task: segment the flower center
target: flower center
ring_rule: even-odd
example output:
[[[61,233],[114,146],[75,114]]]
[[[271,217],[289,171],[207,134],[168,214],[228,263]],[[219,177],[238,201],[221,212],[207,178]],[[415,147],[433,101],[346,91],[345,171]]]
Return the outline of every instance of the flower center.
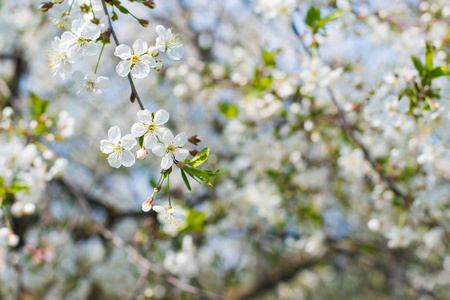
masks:
[[[132,55],[131,60],[132,64],[134,64],[134,65],[138,63],[140,59],[139,60],[139,55]]]
[[[173,152],[176,148],[174,145],[170,144],[171,145],[167,146],[167,151],[169,152]]]

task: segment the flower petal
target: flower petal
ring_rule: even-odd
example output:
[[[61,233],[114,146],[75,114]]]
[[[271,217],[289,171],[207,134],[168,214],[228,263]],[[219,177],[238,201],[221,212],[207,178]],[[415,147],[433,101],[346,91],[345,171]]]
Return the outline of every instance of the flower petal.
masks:
[[[135,158],[131,151],[127,150],[123,150],[122,155],[122,165],[126,167],[131,167],[135,162]]]
[[[117,56],[123,60],[127,60],[131,58],[132,51],[130,47],[126,45],[122,44],[118,46],[117,45],[114,55]]]
[[[168,132],[165,132],[162,138],[162,143],[163,141],[164,145],[168,146],[173,141],[174,137],[171,131],[169,130],[166,131]]]
[[[141,110],[137,112],[137,116],[139,121],[145,124],[149,124],[151,121],[151,112],[149,110],[145,109],[146,110]]]
[[[166,211],[166,209],[162,206],[158,205],[154,205],[156,206],[153,206],[153,210],[158,213],[165,213]]]
[[[86,38],[94,41],[97,40],[100,35],[100,31],[99,27],[95,24],[91,23],[88,23],[85,27],[84,29],[85,35]]]
[[[159,109],[155,114],[154,122],[156,125],[160,125],[164,124],[168,121],[170,116],[168,112],[166,110],[162,109]]]
[[[157,39],[156,37],[156,42],[155,47],[161,52],[165,52],[166,50],[166,44],[164,40],[162,38],[158,37]]]
[[[161,164],[161,168],[163,168],[165,170],[169,169],[172,165],[173,162],[172,155],[168,153],[162,158]]]
[[[157,138],[151,133],[149,133],[145,135],[143,143],[144,143],[144,147],[149,150],[154,148],[158,143]]]
[[[179,161],[184,161],[187,157],[189,153],[190,152],[186,149],[175,149],[173,152],[174,155],[176,160]]]
[[[130,150],[137,144],[136,138],[132,136],[134,135],[128,134],[121,139],[121,144],[123,148]]]
[[[181,147],[185,145],[188,139],[186,133],[182,132],[183,133],[179,133],[173,140],[173,142],[174,146]]]
[[[119,168],[121,166],[122,162],[122,154],[120,151],[116,151],[116,152],[111,153],[108,158],[108,162],[111,166],[115,168]]]
[[[109,140],[105,140],[105,139],[100,141],[100,149],[103,153],[108,154],[112,152],[114,147],[114,146]]]
[[[96,81],[95,85],[97,88],[104,89],[109,87],[110,85],[110,79],[107,77],[101,76],[100,75]]]
[[[118,75],[122,77],[126,77],[129,73],[130,72],[131,62],[129,61],[125,61],[126,60],[119,62],[119,63],[116,67],[116,71]]]
[[[88,56],[92,56],[97,54],[98,50],[98,45],[95,43],[93,42],[89,42],[85,44],[83,48],[84,48],[84,55]]]
[[[139,39],[134,42],[133,47],[134,54],[136,54],[140,55],[146,53],[148,49],[148,44],[144,41]]]
[[[75,71],[74,73],[73,71],[72,78],[76,83],[81,84],[84,80],[85,76],[82,72],[78,71]]]
[[[117,145],[119,142],[121,138],[121,132],[119,127],[118,126],[114,126],[110,128],[108,132],[108,140],[112,142],[113,144]]]
[[[163,27],[165,26],[159,25],[157,26],[156,26],[155,30],[158,34],[159,36],[164,38],[164,36],[165,38],[167,34],[167,30]]]
[[[167,55],[173,60],[178,60],[182,59],[184,53],[184,49],[183,47],[180,47],[176,48],[169,48],[167,51]]]
[[[131,70],[131,73],[134,78],[139,79],[145,78],[149,73],[150,71],[150,66],[148,65],[149,64],[144,62],[140,62],[134,66]]]
[[[162,143],[156,143],[158,144],[151,149],[153,153],[159,157],[161,157],[167,153],[166,148]]]
[[[131,133],[135,138],[140,137],[146,133],[147,129],[147,128],[144,124],[140,123],[134,123],[131,129]]]

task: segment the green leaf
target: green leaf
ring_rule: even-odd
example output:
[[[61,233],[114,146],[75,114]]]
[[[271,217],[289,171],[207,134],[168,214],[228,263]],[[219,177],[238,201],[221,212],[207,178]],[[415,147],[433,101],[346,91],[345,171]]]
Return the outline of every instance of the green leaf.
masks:
[[[219,108],[221,113],[227,117],[230,118],[234,118],[238,116],[238,108],[236,104],[232,104],[224,103],[222,104],[220,104]]]
[[[187,177],[184,171],[182,171],[184,170],[180,168],[181,174],[184,182],[189,191],[191,191],[191,188]]]
[[[118,16],[117,13],[113,12],[112,11],[112,15],[111,20],[114,21],[118,20]]]
[[[321,28],[325,26],[328,22],[336,20],[344,14],[344,10],[340,9],[337,9],[322,19],[321,18],[318,22],[318,27]]]
[[[188,162],[187,162],[191,167],[196,168],[206,161],[209,156],[210,151],[210,147],[206,147],[196,154],[193,159],[192,159]]]
[[[118,6],[119,11],[124,14],[129,14],[128,8],[127,10],[126,8],[122,6]]]
[[[260,45],[260,50],[264,64],[267,67],[274,66],[276,65],[276,61],[275,58],[281,51],[281,49],[277,49],[274,51],[267,51],[263,48]]]
[[[18,192],[24,191],[29,189],[29,187],[23,183],[18,181],[14,182],[13,183],[10,187],[7,187],[6,192],[6,193],[10,194],[14,194]]]
[[[186,216],[186,228],[183,230],[202,231],[203,231],[204,228],[206,224],[206,217],[204,213],[196,210],[189,210]]]
[[[433,49],[430,43],[426,42],[426,48],[425,65],[425,70],[429,72],[432,70],[433,66]]]
[[[196,169],[185,166],[184,170],[192,177],[195,179],[196,178],[211,186],[212,186],[212,184],[210,180],[210,176],[208,172],[203,170]]]
[[[144,135],[140,137],[139,138],[139,144],[141,148],[143,147]]]
[[[311,7],[308,11],[305,19],[305,23],[311,28],[316,27],[317,24],[319,19],[320,19],[320,9],[316,9],[315,7]]]
[[[429,75],[431,80],[442,76],[450,76],[450,72],[448,68],[449,67],[439,66],[441,67],[437,67],[432,70]]]
[[[44,100],[39,97],[35,94],[34,93],[30,93],[30,98],[33,108],[35,117],[39,117],[44,113],[45,113],[47,109],[50,102],[49,100]]]
[[[411,59],[416,69],[419,73],[419,74],[422,78],[423,74],[423,70],[424,72],[423,66],[419,59],[417,57],[413,56],[411,56]]]

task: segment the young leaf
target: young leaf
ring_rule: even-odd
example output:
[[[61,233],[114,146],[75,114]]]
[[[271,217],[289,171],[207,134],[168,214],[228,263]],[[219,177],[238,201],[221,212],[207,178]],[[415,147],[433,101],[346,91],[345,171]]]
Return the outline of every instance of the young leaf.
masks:
[[[180,168],[181,174],[184,182],[189,191],[191,191],[191,188],[187,177],[184,171],[182,171],[184,170]]]
[[[449,67],[445,67],[441,66],[439,67],[437,67],[432,70],[429,75],[431,80],[442,76],[450,76],[450,72],[448,68]]]
[[[196,168],[206,161],[209,156],[210,150],[210,149],[211,148],[207,147],[203,149],[198,153],[194,156],[195,157],[188,162],[187,162],[191,167]]]
[[[318,22],[318,27],[321,28],[325,26],[328,22],[333,21],[337,19],[343,15],[344,11],[345,10],[340,9],[336,9],[328,15],[322,19],[319,19]]]
[[[118,6],[120,12],[124,14],[128,14],[129,12],[127,8],[126,10],[126,8],[122,6]]]
[[[143,145],[144,135],[140,137],[139,138],[139,144],[142,149]]]
[[[212,186],[212,183],[211,183],[209,174],[206,171],[192,168],[186,166],[184,169],[191,177],[200,179],[200,180],[209,185]]]
[[[305,19],[305,23],[310,27],[315,27],[317,23],[320,18],[320,9],[316,9],[315,7],[311,7],[308,11]]]
[[[419,73],[419,74],[422,78],[423,74],[423,66],[419,59],[417,57],[413,56],[411,56],[411,59],[416,69]]]
[[[13,182],[13,184],[9,187],[6,189],[6,193],[10,194],[14,194],[18,192],[24,191],[29,189],[29,186],[28,186],[21,182],[15,181],[17,182]]]
[[[429,72],[432,70],[433,66],[433,49],[430,43],[426,42],[426,48],[425,65],[425,70]]]
[[[233,118],[237,117],[238,113],[238,109],[237,105],[233,104],[222,103],[224,104],[220,104],[219,109],[220,107],[220,112],[229,118]]]

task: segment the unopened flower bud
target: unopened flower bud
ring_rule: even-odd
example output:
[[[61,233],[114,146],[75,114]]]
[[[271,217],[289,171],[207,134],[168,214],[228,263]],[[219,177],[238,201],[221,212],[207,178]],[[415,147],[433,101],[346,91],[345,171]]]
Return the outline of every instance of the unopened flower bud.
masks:
[[[16,247],[19,243],[20,239],[18,235],[17,235],[12,232],[11,232],[8,237],[8,240],[7,241],[9,246],[14,247]]]
[[[159,50],[154,46],[150,46],[148,49],[148,54],[152,56],[152,57],[156,57],[159,53]]]
[[[139,23],[144,27],[147,27],[149,25],[149,21],[144,19],[139,19]]]
[[[162,62],[161,61],[157,61],[156,64],[155,69],[156,71],[160,71],[163,67],[164,66]]]
[[[61,4],[65,1],[63,0],[54,0],[54,3],[57,4]]]
[[[110,37],[111,33],[110,29],[106,30],[106,31],[102,33],[102,38],[105,39]]]
[[[42,12],[46,12],[53,7],[53,2],[42,2],[39,7],[39,8]]]
[[[145,3],[149,8],[154,9],[155,7],[155,5],[154,0],[149,0],[145,1]]]
[[[10,233],[10,229],[7,227],[3,227],[1,228],[0,229],[0,244],[5,243],[6,243],[7,240]]]
[[[154,188],[154,192],[155,194],[160,192],[161,190],[161,186],[156,187]]]
[[[199,152],[199,151],[195,149],[190,151],[189,151],[192,156],[194,156],[198,154]]]
[[[197,145],[202,141],[196,136],[198,135],[193,135],[195,136],[192,136],[187,140],[191,143],[195,145]]]
[[[152,208],[153,197],[149,197],[142,205],[142,210],[145,212],[147,212],[151,210]]]
[[[143,148],[141,148],[136,151],[136,155],[137,159],[143,160],[145,159],[148,152],[146,150],[144,146]]]

